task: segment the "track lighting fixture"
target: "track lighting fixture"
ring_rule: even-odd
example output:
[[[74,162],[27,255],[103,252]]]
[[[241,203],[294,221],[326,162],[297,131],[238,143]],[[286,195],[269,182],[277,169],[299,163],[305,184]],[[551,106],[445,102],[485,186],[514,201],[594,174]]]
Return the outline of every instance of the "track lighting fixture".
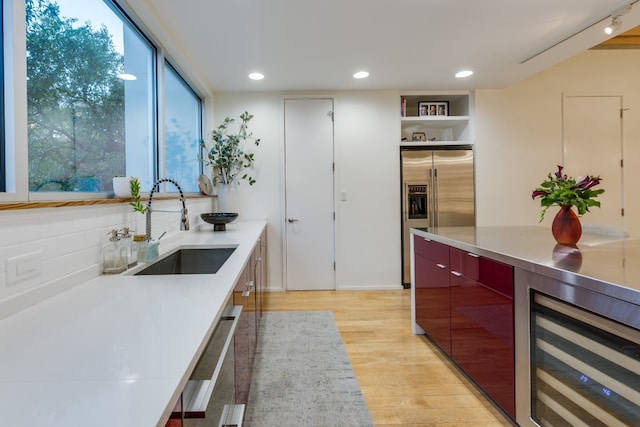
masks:
[[[606,26],[604,29],[605,34],[609,35],[611,34],[619,28],[621,24],[621,18],[619,15],[613,17],[611,22],[610,25]]]
[[[577,41],[582,37],[592,33],[592,30],[598,32],[602,28],[607,35],[611,35],[622,27],[622,16],[630,12],[633,6],[640,2],[640,0],[632,0],[630,3],[621,8],[617,9],[602,17],[598,21],[583,28],[579,29],[565,38],[521,60],[519,64],[524,64],[552,50],[575,37]],[[606,25],[609,21],[611,25]]]
[[[635,2],[634,2],[616,11],[611,14],[611,23],[604,28],[605,34],[610,35],[616,31],[621,26],[622,22],[621,16],[626,14],[631,10],[632,6]]]

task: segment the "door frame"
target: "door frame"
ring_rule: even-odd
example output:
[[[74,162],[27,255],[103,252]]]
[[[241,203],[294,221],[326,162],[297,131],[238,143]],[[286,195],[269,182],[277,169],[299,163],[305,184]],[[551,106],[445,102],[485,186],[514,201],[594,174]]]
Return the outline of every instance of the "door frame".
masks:
[[[332,146],[334,168],[332,179],[333,206],[334,216],[332,235],[332,242],[334,263],[335,267],[333,273],[333,290],[338,290],[337,276],[336,227],[338,216],[336,198],[336,188],[338,169],[336,135],[336,120],[335,113],[337,109],[338,102],[337,97],[334,93],[327,93],[315,94],[312,93],[308,94],[298,94],[282,95],[280,105],[280,162],[281,166],[280,187],[281,200],[280,207],[280,212],[281,226],[283,231],[282,238],[282,267],[283,291],[288,290],[287,249],[287,209],[286,173],[287,169],[286,157],[285,124],[285,100],[297,100],[330,99],[333,101],[333,109],[334,113],[332,130],[333,148]]]

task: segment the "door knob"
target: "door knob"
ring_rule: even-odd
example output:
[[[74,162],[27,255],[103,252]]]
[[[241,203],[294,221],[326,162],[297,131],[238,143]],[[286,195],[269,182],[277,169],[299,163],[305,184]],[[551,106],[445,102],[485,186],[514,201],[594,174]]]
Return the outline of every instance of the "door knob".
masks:
[[[296,218],[288,218],[288,222],[291,223],[297,222],[300,220]]]

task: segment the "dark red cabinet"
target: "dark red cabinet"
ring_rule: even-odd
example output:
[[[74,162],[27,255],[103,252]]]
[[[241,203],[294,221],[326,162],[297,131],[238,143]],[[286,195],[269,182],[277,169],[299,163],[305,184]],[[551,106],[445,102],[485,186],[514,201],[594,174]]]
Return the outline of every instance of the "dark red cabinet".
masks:
[[[449,355],[451,351],[449,276],[449,249],[446,245],[414,236],[415,260],[415,288],[416,322],[440,347],[444,351]]]
[[[453,269],[451,273],[459,273],[451,287],[451,319],[452,359],[497,403],[515,419],[514,349],[513,302],[513,267],[487,258],[468,253],[452,247],[452,258],[460,259],[459,270]]]
[[[414,236],[415,268],[415,302],[416,322],[451,358],[461,368],[500,406],[515,420],[513,292],[513,267],[485,257],[481,257],[419,236]]]

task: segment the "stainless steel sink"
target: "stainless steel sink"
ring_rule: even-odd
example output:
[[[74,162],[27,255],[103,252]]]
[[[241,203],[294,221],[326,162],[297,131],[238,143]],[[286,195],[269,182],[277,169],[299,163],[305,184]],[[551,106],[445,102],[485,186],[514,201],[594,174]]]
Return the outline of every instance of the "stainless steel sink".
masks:
[[[151,264],[134,275],[162,275],[185,274],[213,274],[217,272],[236,249],[233,247],[229,248],[182,248]]]

